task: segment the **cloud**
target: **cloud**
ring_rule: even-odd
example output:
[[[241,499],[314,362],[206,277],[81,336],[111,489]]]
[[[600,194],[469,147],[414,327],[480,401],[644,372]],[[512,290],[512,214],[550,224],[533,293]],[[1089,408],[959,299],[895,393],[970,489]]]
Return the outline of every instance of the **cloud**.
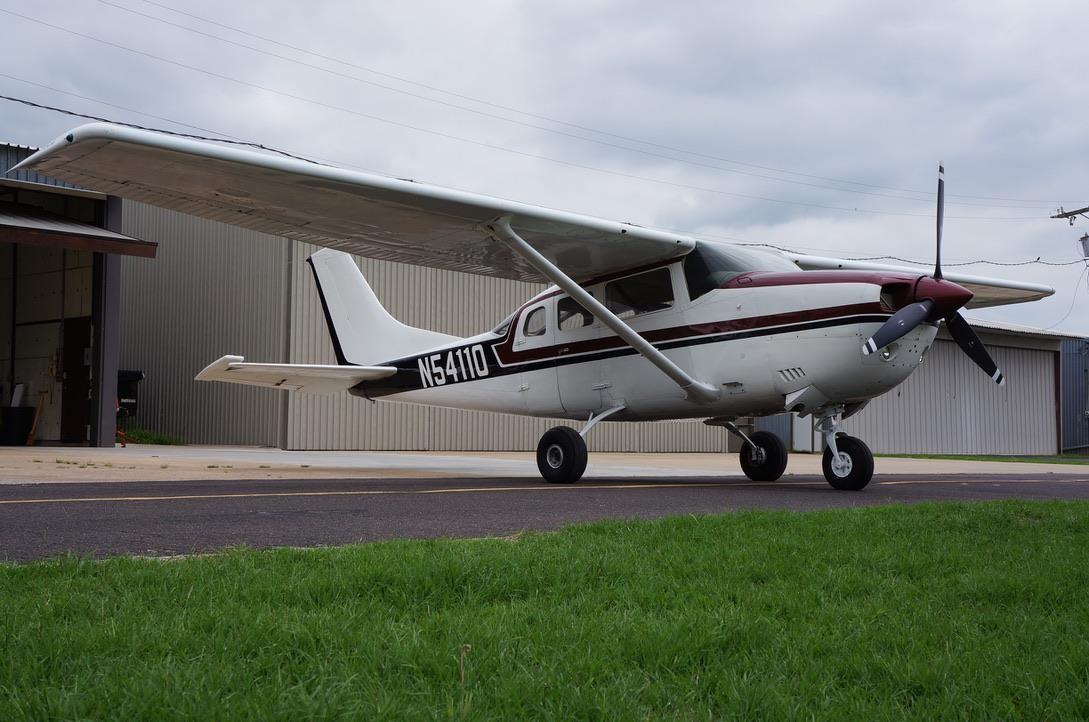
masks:
[[[327,73],[144,18],[100,2],[21,3],[12,10],[135,50],[131,52],[6,15],[6,52],[22,61],[0,72],[147,113],[351,166],[631,222],[860,255],[888,254],[927,258],[933,254],[932,192],[936,161],[946,161],[949,197],[946,256],[951,259],[1075,258],[1076,239],[1086,229],[1047,219],[1052,203],[1089,204],[1089,136],[1084,129],[1089,103],[1082,77],[1089,53],[1080,35],[1082,8],[1073,2],[1018,3],[926,2],[894,5],[842,0],[745,4],[705,1],[668,5],[646,1],[425,3],[332,2],[309,4],[272,0],[258,5],[164,0],[186,12],[380,72],[371,72],[304,54],[136,0],[109,2],[332,71]],[[980,315],[1048,326],[1068,309],[1080,268],[972,266],[971,272],[1049,282],[1060,290],[1054,299]],[[43,145],[80,120],[4,103],[0,134],[17,143]],[[185,130],[175,125],[0,77],[0,92],[121,120]],[[385,77],[381,72],[530,113],[522,114]],[[1061,328],[1089,332],[1083,313],[1074,312]],[[407,92],[474,109],[476,113],[410,96]],[[205,70],[189,70],[145,54]],[[1043,202],[1014,204],[993,197]]]

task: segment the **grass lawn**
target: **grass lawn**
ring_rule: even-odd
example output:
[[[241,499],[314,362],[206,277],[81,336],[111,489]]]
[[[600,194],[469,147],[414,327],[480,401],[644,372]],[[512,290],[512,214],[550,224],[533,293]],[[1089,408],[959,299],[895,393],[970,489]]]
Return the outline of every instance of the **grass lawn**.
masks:
[[[974,461],[989,461],[1012,462],[1089,465],[1089,455],[1080,454],[1060,455],[955,455],[930,454],[875,454],[879,457],[900,458],[938,459]]]
[[[605,522],[506,540],[394,542],[325,550],[240,551],[178,560],[65,560],[0,568],[0,719],[80,718],[321,719],[544,718],[832,718],[858,720],[898,717],[1069,719],[1089,717],[1089,503],[1003,502],[848,509],[814,513],[756,512],[644,522]]]

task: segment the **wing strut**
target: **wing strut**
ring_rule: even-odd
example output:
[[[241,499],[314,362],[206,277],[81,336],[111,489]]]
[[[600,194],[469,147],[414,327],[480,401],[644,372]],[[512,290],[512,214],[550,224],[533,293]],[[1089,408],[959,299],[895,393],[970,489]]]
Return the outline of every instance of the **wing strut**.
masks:
[[[694,401],[706,403],[719,399],[721,390],[694,378],[672,361],[597,300],[516,233],[511,226],[509,216],[502,216],[486,226],[495,238],[505,243],[551,281],[568,294],[596,318],[613,331],[624,341],[669,377]]]

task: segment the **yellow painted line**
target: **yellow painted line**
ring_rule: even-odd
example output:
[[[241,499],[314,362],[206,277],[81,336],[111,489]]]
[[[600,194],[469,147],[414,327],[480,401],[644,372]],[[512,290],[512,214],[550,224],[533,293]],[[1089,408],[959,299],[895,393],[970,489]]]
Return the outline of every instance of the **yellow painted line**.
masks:
[[[924,479],[879,481],[878,485],[885,486],[908,484],[1011,484],[1044,483],[1058,484],[1069,483],[1087,483],[1089,479],[1079,478],[1071,479],[1067,478],[1043,479],[1006,479],[1002,478],[978,479]]]
[[[759,486],[822,486],[825,482],[707,482],[703,483],[662,484],[566,485],[499,487],[464,487],[411,490],[367,490],[233,493],[150,496],[73,497],[65,498],[21,499],[0,500],[0,505],[11,505],[90,502],[129,502],[284,497],[378,496],[383,495],[422,495],[468,493],[545,491],[610,490],[748,487]]]
[[[605,490],[644,490],[698,488],[733,488],[803,486],[825,487],[825,481],[799,482],[751,482],[727,481],[723,482],[601,484],[554,485],[491,487],[462,487],[413,490],[360,490],[232,493],[166,495],[158,496],[120,496],[17,499],[0,500],[0,505],[12,505],[111,502],[134,502],[266,498],[409,495],[421,495],[504,492],[531,492]],[[875,486],[922,484],[959,484],[1054,483],[1088,483],[1089,479],[917,479],[878,481]]]

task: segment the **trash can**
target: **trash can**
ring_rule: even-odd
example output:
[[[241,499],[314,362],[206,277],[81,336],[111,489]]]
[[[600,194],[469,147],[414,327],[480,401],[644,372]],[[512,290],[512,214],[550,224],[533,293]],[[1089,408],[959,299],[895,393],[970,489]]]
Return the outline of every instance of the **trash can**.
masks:
[[[133,418],[136,414],[138,403],[138,385],[145,377],[144,372],[137,370],[118,370],[118,377],[117,392],[118,414],[119,418]]]

